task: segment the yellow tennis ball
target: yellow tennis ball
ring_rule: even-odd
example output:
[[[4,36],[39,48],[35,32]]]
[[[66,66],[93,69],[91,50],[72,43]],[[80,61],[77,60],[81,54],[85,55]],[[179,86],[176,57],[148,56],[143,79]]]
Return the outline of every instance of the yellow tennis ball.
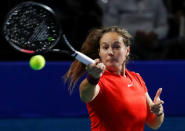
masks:
[[[30,67],[34,70],[40,70],[44,68],[46,61],[45,63],[45,58],[41,55],[36,55],[32,57],[31,56],[30,63],[29,61]]]

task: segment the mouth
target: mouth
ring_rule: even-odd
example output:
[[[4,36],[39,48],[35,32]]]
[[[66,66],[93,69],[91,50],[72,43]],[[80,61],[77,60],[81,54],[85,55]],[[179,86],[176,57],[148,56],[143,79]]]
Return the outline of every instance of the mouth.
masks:
[[[117,60],[115,59],[108,59],[107,62],[117,62]]]

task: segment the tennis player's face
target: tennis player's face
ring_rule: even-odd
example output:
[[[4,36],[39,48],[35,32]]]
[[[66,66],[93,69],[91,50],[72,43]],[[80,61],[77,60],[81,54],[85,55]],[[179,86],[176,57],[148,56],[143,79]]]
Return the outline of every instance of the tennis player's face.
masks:
[[[123,41],[123,37],[118,34],[119,33],[113,32],[107,32],[109,33],[105,33],[100,40],[100,46],[99,55],[101,59],[101,60],[105,65],[108,70],[115,71],[120,71],[122,70],[123,64],[125,64],[126,61],[126,57],[129,55],[130,49],[129,47],[126,47]]]

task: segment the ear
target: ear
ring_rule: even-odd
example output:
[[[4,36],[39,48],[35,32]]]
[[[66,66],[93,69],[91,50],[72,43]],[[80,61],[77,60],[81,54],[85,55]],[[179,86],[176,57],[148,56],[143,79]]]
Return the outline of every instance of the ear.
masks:
[[[126,50],[126,56],[129,56],[130,52],[130,46],[128,46]]]

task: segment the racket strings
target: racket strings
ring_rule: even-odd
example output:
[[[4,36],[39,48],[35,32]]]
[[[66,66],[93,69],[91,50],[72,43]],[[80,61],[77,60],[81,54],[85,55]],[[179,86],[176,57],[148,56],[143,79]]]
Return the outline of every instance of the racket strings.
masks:
[[[4,30],[6,31],[5,34],[6,39],[12,43],[12,44],[18,48],[30,50],[33,50],[37,52],[40,52],[49,48],[51,48],[54,46],[59,35],[59,30],[55,19],[50,12],[47,11],[35,5],[24,5],[13,10],[10,14],[5,24],[6,25]]]

